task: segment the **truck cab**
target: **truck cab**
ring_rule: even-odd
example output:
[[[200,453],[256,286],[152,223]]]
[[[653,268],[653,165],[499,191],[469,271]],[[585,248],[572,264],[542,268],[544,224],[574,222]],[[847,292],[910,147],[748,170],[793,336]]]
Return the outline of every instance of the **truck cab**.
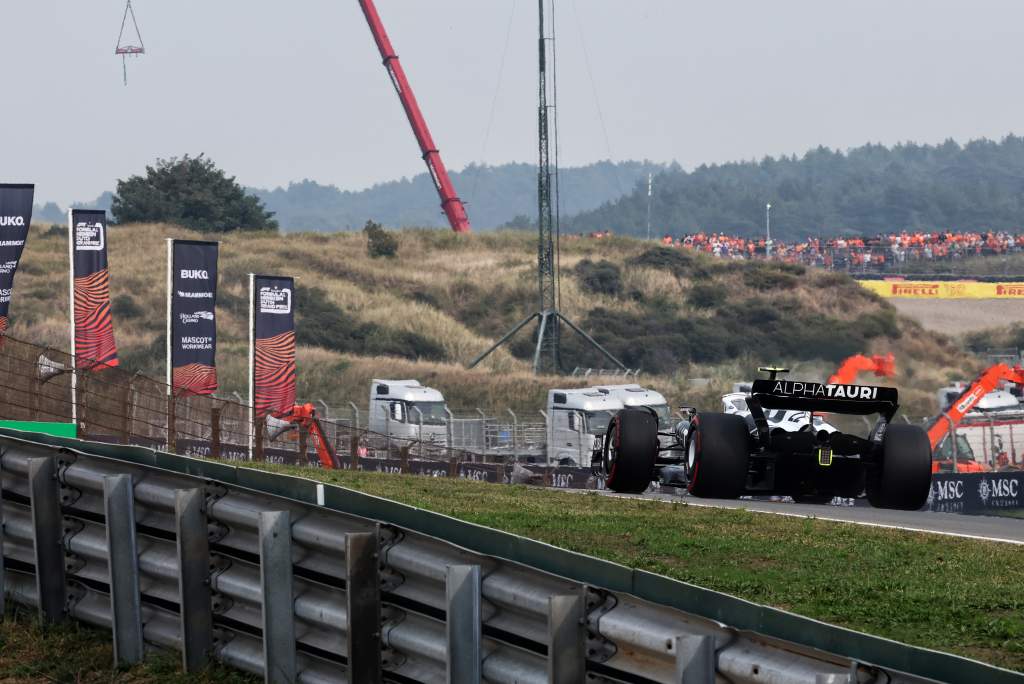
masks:
[[[672,412],[664,396],[657,392],[643,387],[638,384],[623,384],[621,385],[605,385],[595,386],[591,389],[610,395],[620,400],[625,407],[649,407],[657,413],[659,431],[672,431],[673,423]]]
[[[430,442],[447,446],[447,424],[448,416],[446,403],[441,391],[423,386],[415,379],[400,380],[372,379],[370,388],[369,411],[369,430],[380,435],[387,435],[395,439]]]
[[[585,466],[590,465],[592,452],[601,445],[609,423],[618,411],[624,408],[622,401],[610,393],[591,388],[583,389],[553,389],[549,391],[547,403],[547,451],[549,464]]]

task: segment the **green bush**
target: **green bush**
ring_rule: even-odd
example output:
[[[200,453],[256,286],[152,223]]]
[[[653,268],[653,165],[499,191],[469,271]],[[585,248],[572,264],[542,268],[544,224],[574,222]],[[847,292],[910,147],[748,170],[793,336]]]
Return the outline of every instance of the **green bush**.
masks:
[[[606,260],[593,262],[587,258],[577,264],[575,272],[580,279],[585,291],[598,294],[617,296],[622,292],[622,284],[621,269],[615,264]]]
[[[372,258],[386,257],[388,258],[396,256],[398,249],[398,241],[396,237],[388,232],[378,223],[368,220],[363,230],[364,233],[367,237],[367,249],[368,255]]]
[[[726,291],[721,285],[713,283],[697,283],[690,290],[687,296],[687,302],[693,309],[708,309],[717,308],[725,302],[727,295]]]

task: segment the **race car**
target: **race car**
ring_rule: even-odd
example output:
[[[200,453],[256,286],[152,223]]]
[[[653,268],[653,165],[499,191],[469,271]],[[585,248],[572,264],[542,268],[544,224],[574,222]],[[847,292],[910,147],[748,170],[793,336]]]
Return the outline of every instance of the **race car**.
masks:
[[[623,409],[612,419],[599,453],[595,453],[592,463],[604,478],[606,487],[616,492],[643,493],[663,466],[683,465],[687,490],[694,496],[732,499],[747,495],[789,495],[799,502],[824,502],[834,497],[855,498],[865,496],[874,507],[917,511],[925,504],[931,485],[931,447],[926,433],[920,426],[891,423],[899,407],[896,388],[797,381],[780,378],[789,370],[782,368],[761,368],[771,377],[754,381],[749,396],[744,396],[747,411],[715,413],[684,409],[689,416],[670,433],[658,433],[657,416],[641,407]],[[876,415],[880,416],[866,437],[848,434],[824,422],[819,414]],[[686,454],[682,460],[662,455],[673,450]]]

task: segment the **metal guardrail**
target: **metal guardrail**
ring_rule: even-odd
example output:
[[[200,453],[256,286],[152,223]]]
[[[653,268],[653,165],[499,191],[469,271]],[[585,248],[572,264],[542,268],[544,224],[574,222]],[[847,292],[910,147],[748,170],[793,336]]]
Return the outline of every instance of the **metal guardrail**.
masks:
[[[117,662],[133,663],[143,656],[143,641],[181,652],[185,670],[192,673],[211,657],[274,682],[686,682],[858,683],[875,682],[1022,682],[1023,675],[973,661],[857,633],[658,576],[361,493],[308,480],[138,448],[86,442],[0,429],[3,500],[4,594],[16,602],[35,607],[46,621],[70,617],[112,630]]]

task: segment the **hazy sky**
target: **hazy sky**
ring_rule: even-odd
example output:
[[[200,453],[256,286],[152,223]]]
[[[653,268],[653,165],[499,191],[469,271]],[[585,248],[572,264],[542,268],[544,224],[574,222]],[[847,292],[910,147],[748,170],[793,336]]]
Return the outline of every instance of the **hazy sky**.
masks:
[[[686,166],[803,151],[819,144],[844,148],[869,142],[963,140],[1023,131],[1024,3],[1014,0],[804,0],[691,2],[684,0],[556,0],[563,166],[609,158],[677,161]],[[113,54],[124,5],[120,0],[0,0],[0,180],[37,183],[37,201],[87,200],[158,158],[204,152],[245,185],[270,187],[305,177],[351,190],[423,171],[419,153],[356,0],[134,0],[147,55],[128,61],[128,87],[121,83],[121,60]],[[376,0],[379,9],[447,165],[457,170],[472,162],[534,161],[535,153],[536,2],[532,0]],[[511,15],[511,37],[500,90],[497,75]],[[485,130],[496,92],[495,117],[485,150]],[[595,89],[607,129],[607,145],[595,104]],[[589,54],[593,89],[584,58],[584,44]]]

